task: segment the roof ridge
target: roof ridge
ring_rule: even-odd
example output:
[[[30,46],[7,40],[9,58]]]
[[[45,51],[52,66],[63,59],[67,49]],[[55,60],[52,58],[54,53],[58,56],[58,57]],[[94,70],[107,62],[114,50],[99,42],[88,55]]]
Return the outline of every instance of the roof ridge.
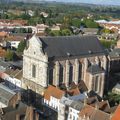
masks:
[[[45,38],[66,38],[69,37],[67,38],[76,37],[83,37],[81,38],[88,37],[98,37],[95,35],[71,35],[69,36],[41,36],[39,37],[38,35],[38,38],[42,38],[40,39]]]

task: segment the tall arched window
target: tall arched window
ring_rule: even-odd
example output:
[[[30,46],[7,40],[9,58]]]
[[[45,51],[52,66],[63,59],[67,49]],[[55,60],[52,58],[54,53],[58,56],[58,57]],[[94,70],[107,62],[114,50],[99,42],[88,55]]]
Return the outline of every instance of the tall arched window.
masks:
[[[32,77],[34,77],[35,79],[36,75],[36,66],[34,65],[32,65]]]
[[[93,82],[94,82],[93,85],[93,89],[95,92],[99,92],[99,87],[98,89],[99,85],[98,87],[99,81],[99,76],[95,76]]]
[[[95,91],[98,91],[98,88],[99,76],[96,76],[95,83]]]
[[[63,67],[64,66],[60,65],[59,74],[59,84],[60,86],[63,82]]]
[[[70,85],[73,81],[73,65],[71,63],[69,70],[69,83]]]
[[[49,84],[52,85],[53,83],[53,68],[50,68],[49,71]]]
[[[78,77],[78,82],[80,82],[82,74],[82,64],[79,64],[79,68]]]

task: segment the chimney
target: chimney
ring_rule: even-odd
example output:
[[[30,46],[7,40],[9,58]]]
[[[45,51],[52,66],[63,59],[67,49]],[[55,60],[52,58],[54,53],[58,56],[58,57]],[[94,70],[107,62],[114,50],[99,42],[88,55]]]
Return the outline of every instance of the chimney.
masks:
[[[0,108],[0,112],[3,116],[4,113],[2,108]]]
[[[16,102],[14,100],[13,104],[13,108],[16,108]]]
[[[16,114],[16,120],[20,120],[20,115],[18,114]]]
[[[32,106],[29,107],[30,113],[30,120],[34,120],[33,117],[34,112]]]
[[[39,120],[39,115],[36,111],[35,116],[35,120]]]
[[[14,101],[13,104],[13,108],[15,108],[16,109],[19,105],[19,101]]]
[[[99,108],[98,103],[95,103],[95,109],[98,110],[99,110]]]
[[[87,104],[87,99],[85,97],[84,102],[84,106],[88,105]]]
[[[16,95],[18,95],[18,101],[21,101],[21,93],[20,92]]]
[[[110,120],[111,120],[114,114],[112,112],[110,115]]]

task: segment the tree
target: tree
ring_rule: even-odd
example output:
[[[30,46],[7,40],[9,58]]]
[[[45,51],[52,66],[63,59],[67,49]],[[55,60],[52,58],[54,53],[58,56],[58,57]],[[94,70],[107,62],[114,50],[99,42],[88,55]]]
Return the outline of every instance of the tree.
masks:
[[[17,50],[18,53],[23,53],[24,50],[26,46],[26,42],[27,41],[23,40],[19,43]]]
[[[14,52],[8,49],[6,54],[5,59],[8,61],[13,61],[14,59]]]
[[[119,104],[120,100],[120,95],[110,92],[109,91],[107,96],[105,96],[105,100],[106,98],[110,103],[113,107],[116,103]]]
[[[50,28],[46,28],[45,31],[45,33],[49,35],[49,34],[51,31],[51,29]]]
[[[25,14],[25,13],[21,15],[20,18],[22,18],[24,20],[29,20],[30,19],[30,15],[29,14]]]
[[[60,35],[64,36],[68,36],[72,35],[72,32],[68,29],[64,29],[60,31]]]
[[[90,19],[86,19],[85,22],[86,27],[89,28],[99,28],[99,24],[95,22],[93,21],[95,20]]]
[[[71,20],[70,25],[74,26],[79,28],[81,24],[82,24],[84,23],[80,21],[82,20],[78,19],[72,19],[72,22]]]
[[[49,35],[54,36],[60,36],[60,31],[51,31],[50,30]]]
[[[114,33],[114,31],[104,28],[103,30],[102,28],[102,33],[106,33],[111,34],[109,33]]]
[[[111,47],[116,45],[116,41],[112,41],[100,40],[101,44],[106,48],[111,48]]]

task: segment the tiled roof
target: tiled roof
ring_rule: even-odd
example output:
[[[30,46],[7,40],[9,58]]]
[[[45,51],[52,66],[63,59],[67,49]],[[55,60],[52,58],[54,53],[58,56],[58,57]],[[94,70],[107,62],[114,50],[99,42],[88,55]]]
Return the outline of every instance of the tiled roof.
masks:
[[[11,99],[16,93],[12,91],[8,88],[1,84],[0,85],[0,102],[5,104],[8,105],[9,104],[9,100],[11,100]]]
[[[1,18],[0,23],[5,23],[3,24],[8,23],[6,24],[10,23],[8,24],[21,25],[26,25],[27,24],[27,20],[10,20],[6,19],[2,19]]]
[[[91,116],[90,120],[110,120],[110,114],[108,114],[104,112],[99,110],[95,110],[95,111]]]
[[[90,105],[94,107],[96,106],[97,103],[98,108],[103,111],[105,111],[109,109],[110,109],[110,107],[108,101],[106,100],[107,101],[97,102],[93,104]]]
[[[113,115],[112,119],[110,120],[120,120],[120,105],[119,105],[116,110],[114,114]]]
[[[119,89],[120,89],[120,84],[118,83],[113,87]]]
[[[109,53],[110,58],[120,58],[120,48],[116,48],[114,49],[110,52]]]
[[[87,104],[89,105],[97,103],[98,101],[97,97],[96,96],[94,97],[88,97],[87,100]]]
[[[49,100],[50,100],[50,96],[52,96],[58,99],[61,99],[62,97],[65,93],[65,92],[56,87],[50,85],[45,91],[44,94],[44,99]]]
[[[83,92],[88,91],[88,90],[83,80],[80,80],[79,84],[78,85],[73,82],[70,84],[70,88],[73,89],[78,88],[80,92]]]
[[[3,37],[7,36],[7,33],[5,32],[0,32],[0,36]]]
[[[75,88],[67,91],[67,92],[70,96],[79,95],[80,93],[79,89],[78,88],[78,87]]]
[[[79,85],[78,83],[78,87],[81,92],[85,92],[89,90],[88,89],[83,80],[80,80]]]
[[[48,57],[50,58],[54,57],[55,58],[71,57],[78,56],[82,57],[87,56],[101,55],[105,54],[104,49],[101,44],[97,37],[95,36],[61,36],[57,37],[40,37],[39,39],[42,41],[43,49],[44,52],[47,53]]]
[[[108,114],[100,110],[88,105],[85,105],[87,106],[83,106],[85,107],[80,111],[79,116],[82,118],[87,117],[85,118],[89,118],[89,120],[110,120],[110,114]]]
[[[73,101],[70,106],[71,107],[79,111],[81,111],[84,105],[83,102],[79,101]]]
[[[104,111],[107,113],[113,114],[116,110],[118,106],[113,106],[115,107],[112,107]]]
[[[5,57],[7,52],[3,49],[1,47],[0,49],[0,57]]]
[[[24,40],[25,37],[23,36],[9,36],[5,38],[5,40],[10,41],[19,41]]]
[[[7,74],[12,77],[14,77],[20,80],[21,80],[23,71],[18,69],[14,70],[15,69],[8,69],[4,72]]]
[[[83,108],[80,112],[79,115],[81,117],[87,116],[90,117],[91,115],[94,111],[95,110],[92,106],[87,105],[84,107]]]

